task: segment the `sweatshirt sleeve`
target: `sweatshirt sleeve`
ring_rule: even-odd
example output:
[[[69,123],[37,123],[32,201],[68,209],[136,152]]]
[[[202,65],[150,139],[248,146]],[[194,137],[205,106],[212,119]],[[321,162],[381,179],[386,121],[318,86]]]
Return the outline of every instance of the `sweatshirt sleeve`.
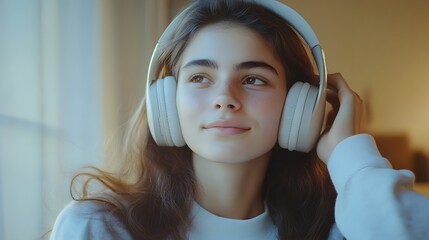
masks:
[[[99,203],[92,202],[88,201],[80,202],[73,201],[61,211],[56,220],[53,229],[51,233],[50,240],[77,239],[81,240],[88,239],[112,240],[117,239],[132,239],[121,223],[111,214],[107,211],[103,210]]]
[[[419,194],[413,191],[414,177],[413,172],[406,170],[394,170],[388,161],[381,156],[372,137],[366,134],[359,134],[345,139],[336,146],[328,162],[328,169],[338,195],[335,207],[335,218],[337,226],[346,239],[429,239],[429,198]]]

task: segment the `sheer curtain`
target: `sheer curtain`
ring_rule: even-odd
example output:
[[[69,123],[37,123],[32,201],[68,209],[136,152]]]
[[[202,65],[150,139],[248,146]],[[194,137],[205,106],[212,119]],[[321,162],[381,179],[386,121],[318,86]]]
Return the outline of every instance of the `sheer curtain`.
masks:
[[[68,186],[73,169],[83,164],[99,165],[102,124],[101,118],[99,50],[99,14],[96,1],[92,0],[64,1],[44,0],[2,0],[0,4],[0,161],[0,239],[36,239],[49,229],[53,218],[69,199]]]
[[[172,13],[171,1],[165,0],[159,1],[73,0],[0,0],[0,239],[37,239],[50,229],[58,213],[70,201],[69,182],[76,170],[85,165],[102,166],[104,140],[110,137],[129,116],[143,95],[148,61],[154,45]]]

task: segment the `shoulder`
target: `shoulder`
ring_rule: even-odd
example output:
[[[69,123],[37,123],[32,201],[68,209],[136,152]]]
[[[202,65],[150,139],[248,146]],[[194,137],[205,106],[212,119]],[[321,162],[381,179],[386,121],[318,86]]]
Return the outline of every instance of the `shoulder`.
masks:
[[[337,226],[336,223],[334,223],[331,228],[328,236],[328,240],[345,240],[345,238],[340,231]]]
[[[119,235],[121,239],[132,239],[128,232],[123,225],[106,207],[103,203],[92,201],[71,201],[61,212],[56,219],[51,236],[50,240],[61,239],[116,239]]]

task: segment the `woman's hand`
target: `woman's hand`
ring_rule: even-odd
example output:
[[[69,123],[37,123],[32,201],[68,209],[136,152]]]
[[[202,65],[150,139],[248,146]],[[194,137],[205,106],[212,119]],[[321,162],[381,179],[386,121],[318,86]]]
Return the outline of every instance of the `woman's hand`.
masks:
[[[317,153],[320,159],[326,163],[327,163],[333,150],[338,143],[348,137],[360,133],[360,126],[363,106],[362,101],[358,95],[353,91],[349,87],[339,72],[335,74],[328,74],[328,81],[327,100],[333,107],[332,111],[328,113],[327,123],[327,127],[324,133],[321,137],[317,145]]]

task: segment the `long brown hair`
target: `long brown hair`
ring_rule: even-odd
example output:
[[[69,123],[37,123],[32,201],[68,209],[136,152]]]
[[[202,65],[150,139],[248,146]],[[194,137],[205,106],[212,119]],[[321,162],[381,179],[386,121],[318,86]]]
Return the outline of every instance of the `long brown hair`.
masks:
[[[123,142],[124,150],[118,160],[121,160],[122,167],[115,175],[96,169],[96,173],[83,173],[75,177],[74,181],[83,175],[89,177],[83,185],[83,196],[74,198],[81,201],[88,200],[102,201],[108,211],[114,214],[124,225],[133,237],[140,239],[185,239],[191,223],[190,214],[196,191],[196,184],[191,159],[191,150],[187,147],[160,147],[156,145],[148,130],[145,102],[144,98],[133,119]],[[314,152],[307,154],[287,151],[276,145],[273,150],[263,186],[264,198],[273,221],[277,227],[280,239],[326,239],[334,220],[334,204],[336,195],[325,165],[316,156]],[[296,81],[314,82],[314,67],[298,34],[279,16],[249,1],[225,0],[202,0],[191,3],[176,29],[170,42],[163,47],[163,53],[158,60],[163,67],[162,75],[179,75],[178,62],[189,41],[199,29],[210,24],[223,21],[236,23],[260,34],[272,49],[274,54],[284,66],[288,88]],[[91,198],[87,191],[88,182],[95,180],[114,193]]]

